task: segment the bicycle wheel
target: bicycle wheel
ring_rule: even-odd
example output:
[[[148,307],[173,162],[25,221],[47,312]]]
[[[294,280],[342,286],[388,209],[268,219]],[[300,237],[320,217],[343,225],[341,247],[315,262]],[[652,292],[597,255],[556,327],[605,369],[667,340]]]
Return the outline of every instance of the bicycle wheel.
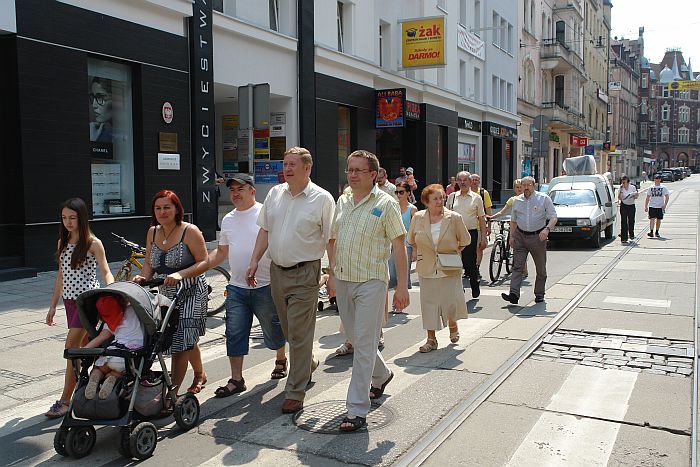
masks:
[[[502,251],[502,240],[498,239],[493,246],[490,255],[489,272],[492,283],[493,282],[497,281],[500,276],[501,271],[502,267],[502,259],[501,255]]]
[[[511,275],[513,268],[514,257],[514,253],[511,248],[507,248],[507,250],[504,246],[504,250],[502,254],[502,255],[505,259],[505,265],[506,273]]]
[[[205,273],[208,287],[209,289],[207,315],[212,316],[222,311],[224,308],[226,297],[226,287],[229,283],[230,275],[226,270],[220,267],[216,267],[209,270]]]

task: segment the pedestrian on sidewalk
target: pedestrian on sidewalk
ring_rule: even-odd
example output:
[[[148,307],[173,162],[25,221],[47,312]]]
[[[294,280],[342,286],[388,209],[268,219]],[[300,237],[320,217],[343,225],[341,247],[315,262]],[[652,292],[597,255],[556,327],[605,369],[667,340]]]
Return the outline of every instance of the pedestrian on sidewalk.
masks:
[[[341,431],[356,431],[366,425],[366,417],[370,408],[370,400],[381,397],[393,376],[377,347],[384,317],[388,278],[388,260],[393,246],[396,262],[398,280],[393,300],[394,306],[400,311],[409,305],[405,231],[397,203],[375,185],[379,162],[375,155],[367,151],[358,150],[348,155],[346,172],[351,192],[340,197],[336,207],[329,250],[330,288],[335,288],[340,316],[347,336],[353,345],[353,369],[346,400],[347,414],[340,426]]]
[[[532,255],[536,270],[536,277],[534,289],[536,303],[544,302],[546,279],[546,253],[548,234],[557,222],[556,212],[552,200],[548,195],[535,191],[535,182],[533,177],[528,176],[522,179],[523,193],[515,198],[512,209],[510,228],[510,242],[514,252],[513,271],[511,277],[510,294],[501,293],[503,299],[513,304],[518,304],[524,269],[528,254]]]
[[[266,250],[259,262],[257,273],[257,283],[253,286],[248,284],[246,273],[260,228],[256,223],[263,204],[256,202],[254,178],[247,174],[236,174],[226,182],[234,209],[223,217],[218,247],[208,254],[210,267],[214,267],[227,258],[231,274],[230,282],[226,289],[226,344],[231,372],[231,376],[226,385],[219,387],[215,392],[215,396],[219,398],[227,397],[246,390],[245,380],[242,375],[244,356],[248,354],[250,333],[254,316],[258,318],[263,334],[264,342],[267,348],[276,351],[275,365],[270,379],[281,379],[287,376],[288,367],[285,352],[285,339],[272,297],[270,282],[270,258]]]
[[[395,194],[396,189],[396,185],[388,181],[387,174],[386,170],[380,166],[377,177],[377,184],[378,188],[391,196],[394,200],[399,201],[396,192]]]
[[[310,181],[310,177],[313,161],[311,153],[306,148],[292,147],[285,152],[283,166],[286,182],[273,187],[267,195],[260,212],[257,222],[260,228],[246,274],[248,285],[255,286],[260,261],[267,249],[271,259],[270,276],[272,295],[289,348],[290,365],[282,408],[282,413],[294,413],[302,410],[307,386],[311,379],[311,375],[320,362],[312,356],[322,258],[329,242],[335,202],[329,192]]]
[[[424,188],[421,194],[421,200],[428,209],[420,211],[415,215],[408,234],[409,242],[413,246],[417,261],[416,271],[419,276],[421,290],[420,296],[423,327],[427,332],[427,342],[418,349],[424,353],[437,349],[438,345],[435,332],[447,324],[450,331],[450,341],[455,344],[460,338],[457,320],[467,318],[467,311],[461,277],[462,270],[459,266],[463,249],[472,242],[472,238],[460,214],[444,207],[445,194],[441,185],[433,184]],[[456,266],[448,264],[449,260],[456,261]]]
[[[446,189],[446,195],[449,195],[448,196],[452,193],[459,190],[459,186],[456,180],[455,176],[451,177],[450,178],[449,183]]]
[[[492,216],[492,207],[493,205],[491,197],[487,190],[480,186],[481,178],[479,174],[473,173],[470,177],[472,191],[478,194],[482,198],[484,207],[485,214],[488,216]],[[481,230],[480,226],[477,227],[480,236],[477,248],[477,259],[476,257],[477,268],[480,268],[483,256],[483,252],[487,245],[487,238],[491,232],[490,224],[486,224],[485,230]],[[479,272],[479,280],[481,280],[481,276]],[[483,237],[483,242],[481,238],[481,237]]]
[[[483,242],[485,249],[486,237],[479,237],[479,231],[486,232],[485,212],[482,198],[475,192],[471,190],[471,173],[464,171],[457,173],[457,179],[460,189],[447,197],[446,206],[449,210],[459,213],[469,233],[471,240],[461,252],[462,263],[464,271],[464,277],[468,277],[473,298],[478,298],[480,294],[479,272],[477,262],[477,253],[479,246],[479,242]]]
[[[661,183],[661,175],[657,173],[654,176],[654,185],[648,189],[645,201],[645,212],[648,212],[650,230],[647,235],[650,237],[660,237],[659,229],[669,200],[670,193],[666,186]],[[654,235],[654,222],[656,225],[656,231]]]
[[[52,326],[56,324],[54,319],[59,298],[63,299],[66,315],[68,330],[65,342],[65,348],[77,348],[85,345],[87,334],[80,321],[75,299],[85,291],[99,288],[100,284],[97,278],[97,268],[99,267],[105,285],[112,283],[114,279],[107,263],[103,244],[92,232],[89,226],[87,206],[81,198],[70,198],[61,205],[61,221],[56,253],[56,260],[58,264],[58,270],[49,309],[46,318],[46,324]],[[68,409],[71,397],[76,385],[75,377],[70,361],[67,360],[63,391],[60,397],[45,414],[48,418],[58,418],[64,416]]]
[[[638,197],[638,192],[636,186],[630,183],[630,180],[627,175],[622,175],[621,180],[621,185],[618,194],[618,198],[620,206],[621,230],[621,241],[623,244],[628,242],[628,239],[634,239],[635,236],[634,231],[636,208],[635,203]]]
[[[205,275],[209,265],[207,248],[203,235],[197,226],[184,221],[184,208],[177,194],[171,190],[164,189],[156,193],[152,200],[152,222],[146,236],[146,251],[141,274],[134,278],[134,282],[140,283],[152,279],[165,279],[159,292],[173,301],[180,282],[187,292],[178,304],[179,314],[178,324],[169,351],[172,356],[171,372],[173,385],[177,388],[181,387],[189,364],[193,368],[194,378],[187,392],[197,394],[203,389],[207,381],[198,344],[200,337],[205,335],[208,291]],[[173,409],[166,401],[166,412]]]
[[[417,209],[414,205],[409,203],[408,198],[410,191],[410,185],[406,182],[399,184],[396,188],[395,193],[399,201],[399,208],[405,230],[408,231],[413,217]],[[395,288],[397,284],[397,279],[395,255],[392,253],[389,258],[389,270],[390,274],[389,285],[389,289]],[[408,289],[412,288],[410,272],[412,261],[412,246],[406,242],[408,269]]]

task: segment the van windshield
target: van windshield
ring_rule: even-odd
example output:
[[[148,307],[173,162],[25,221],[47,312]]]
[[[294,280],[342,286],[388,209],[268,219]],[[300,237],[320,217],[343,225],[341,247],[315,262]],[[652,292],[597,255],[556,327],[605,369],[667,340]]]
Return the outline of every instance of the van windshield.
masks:
[[[555,190],[550,193],[554,205],[567,206],[597,206],[596,195],[590,190],[581,189],[579,190]]]

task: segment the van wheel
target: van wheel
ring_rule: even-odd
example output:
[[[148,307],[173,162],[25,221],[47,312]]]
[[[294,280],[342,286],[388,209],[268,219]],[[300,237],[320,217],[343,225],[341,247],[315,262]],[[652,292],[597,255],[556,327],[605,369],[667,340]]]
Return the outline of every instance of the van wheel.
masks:
[[[592,246],[598,250],[601,246],[601,227],[599,224],[590,240],[591,242],[591,246]]]
[[[607,227],[606,227],[604,232],[605,234],[605,238],[609,240],[614,238],[614,224],[612,223]]]

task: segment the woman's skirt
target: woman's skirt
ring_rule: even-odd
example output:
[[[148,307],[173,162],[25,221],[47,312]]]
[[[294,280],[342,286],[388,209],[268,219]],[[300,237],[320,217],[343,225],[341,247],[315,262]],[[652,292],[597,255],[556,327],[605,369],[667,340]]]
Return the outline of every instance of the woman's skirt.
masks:
[[[181,299],[178,304],[179,316],[178,327],[173,337],[172,344],[168,353],[175,353],[189,350],[199,341],[199,337],[205,335],[208,300],[208,289],[205,277],[203,274],[199,276],[183,279],[183,284],[185,288]],[[175,294],[177,290],[177,286],[161,286],[160,293],[166,296],[170,299],[174,299]]]
[[[420,288],[420,297],[421,311],[423,326],[424,330],[438,330],[447,325],[449,319],[455,320],[466,319],[468,316],[462,280],[460,276],[455,275],[438,278],[419,278]]]

